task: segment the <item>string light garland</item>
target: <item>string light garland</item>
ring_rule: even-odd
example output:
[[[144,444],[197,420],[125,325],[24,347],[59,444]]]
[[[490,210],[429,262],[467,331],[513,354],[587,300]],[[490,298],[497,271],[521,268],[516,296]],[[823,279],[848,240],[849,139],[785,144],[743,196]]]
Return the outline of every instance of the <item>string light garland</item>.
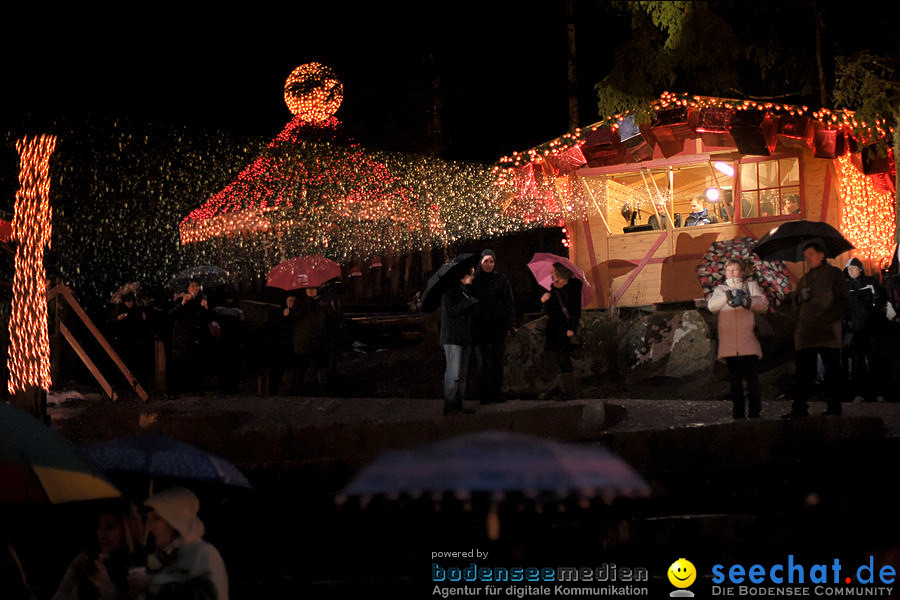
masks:
[[[855,255],[862,260],[869,260],[875,269],[881,269],[889,262],[894,251],[895,203],[891,193],[877,191],[870,178],[861,173],[853,164],[849,155],[838,158],[840,177],[840,195],[843,200],[841,218],[841,230],[856,249]]]
[[[51,383],[46,291],[47,283],[43,262],[45,246],[49,246],[52,230],[49,197],[50,178],[49,173],[49,161],[56,145],[56,136],[43,135],[36,138],[23,138],[15,144],[20,157],[19,188],[15,198],[12,238],[16,243],[13,295],[9,327],[10,339],[8,358],[8,389],[11,394],[33,388],[49,390]]]
[[[621,122],[632,116],[642,122],[664,110],[682,107],[697,110],[715,108],[739,111],[765,111],[775,115],[808,116],[830,129],[848,127],[862,144],[870,144],[888,140],[894,131],[883,118],[876,118],[874,122],[867,122],[856,119],[854,111],[822,108],[815,111],[806,106],[796,106],[783,103],[731,99],[665,92],[657,99],[649,102],[645,105],[623,113],[607,116],[595,123],[525,151],[500,158],[495,168],[499,177],[508,177],[503,171],[533,162],[537,163],[585,143],[588,134],[609,126],[614,132],[618,131]]]
[[[296,115],[255,160],[250,163],[237,177],[200,207],[190,212],[180,224],[181,243],[194,246],[215,242],[221,263],[234,251],[259,244],[284,256],[317,253],[341,262],[361,261],[387,254],[401,254],[440,245],[521,231],[538,225],[535,219],[523,219],[518,212],[501,210],[500,194],[490,166],[442,160],[430,157],[368,151],[355,143],[340,141],[340,122],[333,116],[334,104],[327,95],[311,93],[315,86],[339,89],[329,70],[316,64],[316,74],[301,86],[294,76],[306,66],[296,69],[286,84],[286,103]],[[271,252],[263,251],[267,261],[273,260]]]
[[[305,121],[317,123],[325,121],[336,113],[343,100],[343,86],[332,69],[317,62],[300,65],[290,75],[285,83],[284,92],[285,101],[291,113]]]

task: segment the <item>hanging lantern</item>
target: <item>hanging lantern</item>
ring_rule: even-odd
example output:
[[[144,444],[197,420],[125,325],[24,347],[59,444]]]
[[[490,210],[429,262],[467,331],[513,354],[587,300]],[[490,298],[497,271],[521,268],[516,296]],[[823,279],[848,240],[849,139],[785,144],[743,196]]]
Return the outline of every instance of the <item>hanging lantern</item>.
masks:
[[[617,164],[628,161],[625,147],[621,143],[618,133],[610,127],[599,127],[588,132],[585,136],[585,141],[581,149],[589,167],[596,167]]]
[[[681,152],[684,147],[684,141],[697,136],[695,129],[698,116],[697,111],[684,106],[678,106],[657,111],[656,119],[651,126],[651,130],[664,156],[670,157]]]
[[[636,123],[635,117],[629,116],[619,122],[618,129],[619,137],[629,156],[636,162],[650,160],[653,156],[652,140],[649,130],[645,131]]]
[[[771,154],[763,129],[763,123],[767,114],[763,110],[747,109],[736,111],[731,120],[731,133],[739,152],[743,154],[767,156]]]
[[[814,147],[813,137],[815,132],[810,117],[806,115],[784,114],[779,117],[777,138],[778,137],[778,148],[796,150],[801,150]]]
[[[706,107],[701,109],[700,108],[696,130],[705,145],[713,147],[735,147],[736,145],[730,131],[730,125],[731,119],[735,111],[731,108],[721,107]]]
[[[835,159],[844,155],[847,151],[847,145],[843,128],[837,129],[826,129],[817,127],[814,134],[814,147],[815,151],[814,156],[818,158]]]

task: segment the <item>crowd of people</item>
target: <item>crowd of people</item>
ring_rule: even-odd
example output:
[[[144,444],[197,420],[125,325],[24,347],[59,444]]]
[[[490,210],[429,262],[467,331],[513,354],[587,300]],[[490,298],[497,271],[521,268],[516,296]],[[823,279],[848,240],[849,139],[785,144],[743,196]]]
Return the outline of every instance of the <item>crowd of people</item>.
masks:
[[[272,309],[264,328],[251,336],[235,290],[225,289],[212,304],[199,281],[191,281],[166,310],[143,305],[132,292],[124,295],[106,325],[126,364],[149,368],[152,364],[149,342],[154,338],[164,340],[167,356],[167,390],[172,396],[215,389],[235,393],[246,367],[262,378],[267,392],[282,395],[331,395],[342,333],[339,287],[303,288],[287,293],[281,306]],[[797,321],[794,333],[795,371],[790,418],[809,414],[808,398],[821,390],[830,415],[840,415],[843,401],[879,401],[890,397],[890,346],[886,337],[900,321],[900,276],[887,277],[884,284],[866,273],[863,264],[854,257],[841,269],[829,264],[823,247],[814,241],[803,247],[804,276],[776,309],[790,314]],[[503,374],[507,340],[515,331],[516,302],[509,279],[497,267],[497,255],[486,249],[466,268],[458,271],[441,298],[440,342],[445,360],[443,391],[446,415],[468,413],[462,402],[469,399],[484,404],[503,401]],[[740,259],[731,261],[725,266],[725,281],[709,296],[708,307],[718,318],[718,358],[727,365],[734,418],[760,416],[759,366],[763,349],[755,333],[755,314],[772,310],[768,299]],[[546,318],[545,349],[556,365],[556,379],[542,398],[577,398],[579,385],[570,356],[578,344],[582,281],[560,262],[553,266],[552,285],[539,299]]]
[[[140,380],[153,378],[154,344],[159,341],[165,350],[165,387],[170,396],[201,393],[210,390],[236,394],[244,376],[255,374],[264,379],[266,389],[278,394],[328,395],[333,391],[332,379],[341,338],[340,301],[335,285],[319,288],[304,288],[287,292],[281,307],[261,302],[269,313],[260,327],[251,327],[234,288],[218,289],[211,299],[199,280],[192,280],[183,292],[176,293],[168,307],[144,303],[133,293],[124,294],[106,322],[106,332],[123,360]]]
[[[441,295],[441,320],[440,341],[445,357],[443,387],[445,415],[470,414],[475,410],[464,407],[464,400],[472,400],[482,404],[503,402],[503,374],[506,339],[515,332],[515,299],[508,278],[496,269],[497,257],[491,249],[481,251],[477,265],[469,266],[465,264],[452,275],[454,281]],[[542,309],[548,318],[545,334],[545,349],[556,358],[557,376],[551,390],[544,398],[570,399],[577,396],[577,382],[571,357],[581,316],[582,302],[581,281],[562,263],[554,263],[551,289],[540,297]]]
[[[795,368],[791,410],[783,417],[794,418],[809,416],[809,399],[820,389],[826,404],[825,415],[841,416],[844,401],[883,401],[889,396],[891,337],[897,323],[897,312],[900,290],[896,273],[883,285],[875,278],[866,274],[862,262],[852,257],[843,270],[827,262],[825,249],[820,241],[812,240],[801,246],[804,264],[804,274],[795,287],[781,302],[778,309],[791,315],[796,321],[793,339]],[[745,275],[745,265],[735,258],[726,264],[726,281],[714,290],[708,302],[708,309],[718,316],[718,356],[728,367],[734,418],[758,417],[761,410],[758,365],[763,352],[754,330],[754,314],[769,310],[769,302],[759,285]]]

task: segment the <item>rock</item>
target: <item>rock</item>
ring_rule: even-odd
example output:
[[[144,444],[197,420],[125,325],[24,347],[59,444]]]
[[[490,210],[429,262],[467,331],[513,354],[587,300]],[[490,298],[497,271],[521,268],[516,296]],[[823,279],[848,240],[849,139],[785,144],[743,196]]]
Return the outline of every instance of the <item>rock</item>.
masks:
[[[584,406],[578,425],[579,434],[586,439],[593,439],[599,437],[607,426],[606,407],[604,402],[590,402]]]
[[[618,361],[620,374],[629,382],[637,382],[663,376],[677,379],[696,375],[711,374],[715,359],[716,346],[713,332],[698,310],[655,312],[631,321],[619,321]]]

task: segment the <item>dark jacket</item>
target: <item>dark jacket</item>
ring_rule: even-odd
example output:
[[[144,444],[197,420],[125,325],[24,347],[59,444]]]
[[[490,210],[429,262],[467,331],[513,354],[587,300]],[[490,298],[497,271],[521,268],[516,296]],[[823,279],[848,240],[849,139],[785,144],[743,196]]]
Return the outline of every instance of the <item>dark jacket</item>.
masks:
[[[796,350],[819,347],[842,348],[843,344],[842,327],[843,318],[849,310],[851,301],[847,281],[841,269],[824,262],[820,266],[810,270],[799,281],[797,289],[786,296],[781,306],[792,310],[797,319],[794,341]],[[804,300],[801,291],[808,287],[810,291],[808,299]]]
[[[848,286],[851,300],[849,310],[845,317],[845,333],[869,333],[876,322],[875,304],[878,285],[874,278],[861,274],[855,278],[847,277]]]
[[[337,340],[337,316],[329,301],[324,298],[312,298],[301,296],[290,310],[286,318],[287,325],[290,337],[288,344],[294,354],[305,356],[326,354],[335,348]]]
[[[691,226],[695,226],[699,225],[710,224],[711,221],[708,215],[708,210],[705,208],[698,212],[691,212],[686,219],[684,224],[686,227]]]
[[[515,308],[513,292],[506,276],[496,272],[487,273],[480,270],[474,278],[471,288],[471,294],[478,302],[473,313],[473,334],[475,343],[498,336],[503,336],[514,327]]]
[[[472,314],[477,301],[461,283],[448,288],[441,296],[441,316],[440,345],[473,345],[472,326]]]
[[[194,359],[199,357],[205,349],[205,344],[210,338],[210,323],[213,314],[211,310],[203,307],[201,303],[205,296],[199,295],[184,303],[179,299],[169,313],[173,321],[172,332],[172,354],[174,359]]]
[[[576,331],[581,318],[582,284],[581,280],[573,277],[561,288],[551,287],[549,300],[543,304],[543,309],[549,318],[546,329],[546,347],[550,350],[557,350],[564,349],[570,346],[571,342],[566,331]]]

